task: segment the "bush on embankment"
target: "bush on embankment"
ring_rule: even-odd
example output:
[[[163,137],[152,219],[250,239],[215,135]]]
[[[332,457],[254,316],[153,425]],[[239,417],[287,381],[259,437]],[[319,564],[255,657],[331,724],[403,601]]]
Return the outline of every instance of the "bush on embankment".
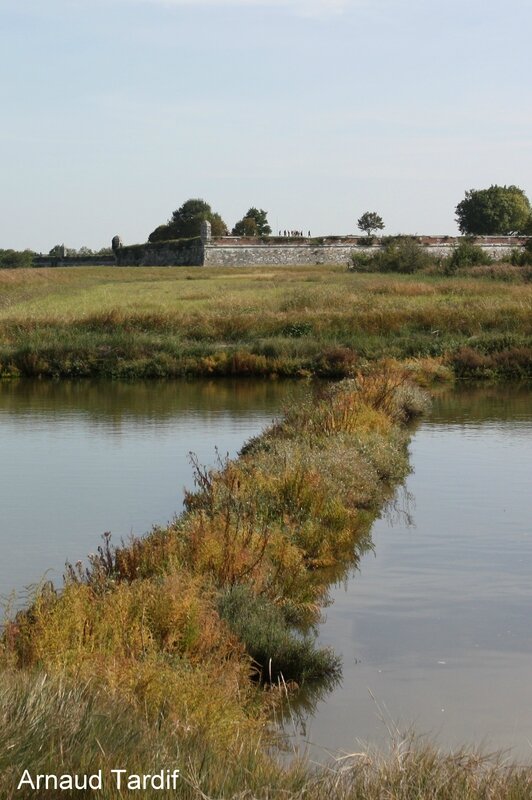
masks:
[[[356,271],[381,272],[393,272],[406,274],[414,273],[427,268],[434,262],[434,258],[420,242],[414,236],[395,236],[391,237],[384,237],[381,241],[383,247],[371,253],[353,251],[351,268]]]

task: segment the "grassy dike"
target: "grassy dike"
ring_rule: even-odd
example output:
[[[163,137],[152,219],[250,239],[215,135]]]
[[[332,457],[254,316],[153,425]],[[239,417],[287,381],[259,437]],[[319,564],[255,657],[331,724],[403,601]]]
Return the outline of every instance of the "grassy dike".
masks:
[[[170,526],[114,548],[106,539],[85,568],[78,564],[69,568],[61,591],[44,585],[31,604],[7,623],[2,641],[0,696],[0,798],[146,797],[151,798],[346,798],[373,800],[528,798],[532,789],[531,772],[486,763],[472,755],[445,756],[409,740],[397,742],[388,758],[367,753],[329,768],[315,768],[303,760],[281,761],[275,755],[281,742],[270,721],[284,698],[300,685],[335,679],[340,666],[333,652],[317,647],[312,632],[326,601],[329,582],[344,575],[367,546],[369,526],[392,488],[408,471],[409,421],[423,411],[427,399],[399,370],[366,372],[321,391],[310,402],[291,408],[282,420],[246,444],[240,456],[210,472],[196,467],[196,490],[186,497],[186,511]],[[102,769],[104,790],[14,789],[26,768],[33,774],[96,774]],[[112,779],[112,768],[144,775],[178,767],[181,773],[176,790],[119,791]]]
[[[354,274],[339,266],[248,268],[67,268],[0,271],[0,376],[145,378],[190,375],[257,375],[347,377],[362,363],[386,358],[432,360],[434,369],[472,378],[516,378],[532,376],[532,284],[523,268],[495,265],[449,276],[434,274]]]

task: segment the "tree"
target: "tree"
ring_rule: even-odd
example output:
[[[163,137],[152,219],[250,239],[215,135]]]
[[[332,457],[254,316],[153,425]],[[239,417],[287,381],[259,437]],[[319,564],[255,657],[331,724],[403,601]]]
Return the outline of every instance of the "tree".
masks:
[[[30,250],[18,251],[11,249],[0,249],[0,269],[31,268],[33,265],[33,258],[35,254]]]
[[[371,236],[373,231],[382,230],[385,226],[381,217],[375,212],[365,212],[357,221],[357,227],[362,231],[366,233],[369,238]]]
[[[210,223],[213,237],[226,235],[228,231],[227,227],[219,214],[212,211],[211,206],[202,199],[189,199],[178,209],[174,211],[170,220],[165,224],[159,226],[149,235],[148,240],[152,242],[183,238],[190,238],[200,236],[201,230],[201,222],[207,219]]]
[[[461,233],[471,235],[510,235],[526,230],[530,223],[532,211],[529,201],[523,190],[516,186],[502,186],[492,185],[487,189],[466,191],[465,197],[456,207],[456,218]]]
[[[258,230],[256,219],[248,216],[243,218],[243,219],[236,223],[232,231],[232,234],[238,236],[251,237],[255,237],[259,235]]]
[[[267,218],[267,212],[262,209],[251,207],[241,220],[236,223],[231,234],[238,236],[266,236],[271,234],[271,228],[268,223]]]

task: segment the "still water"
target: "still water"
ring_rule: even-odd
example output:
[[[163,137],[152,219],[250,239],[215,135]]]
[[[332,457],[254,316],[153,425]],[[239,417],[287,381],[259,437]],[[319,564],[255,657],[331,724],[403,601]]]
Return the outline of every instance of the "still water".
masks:
[[[307,720],[302,738],[312,743],[311,754],[320,759],[329,751],[357,752],[367,743],[386,747],[390,740],[389,728],[428,734],[445,748],[475,743],[489,749],[508,749],[515,758],[532,762],[532,392],[529,386],[452,390],[435,401],[431,417],[417,429],[411,445],[411,464],[414,471],[396,498],[395,508],[375,523],[372,532],[374,551],[364,555],[353,578],[332,590],[333,605],[326,610],[326,621],[320,631],[320,640],[343,654],[343,682],[318,705],[313,719]]]
[[[194,452],[202,464],[212,465],[216,460],[215,447],[221,456],[234,455],[248,438],[257,433],[282,412],[284,404],[308,389],[295,383],[244,381],[162,382],[134,384],[73,382],[29,382],[0,383],[0,595],[6,596],[46,577],[60,583],[66,559],[75,562],[97,548],[105,531],[110,531],[116,543],[130,534],[143,534],[154,524],[166,524],[182,507],[183,487],[192,488],[193,476],[189,453]]]

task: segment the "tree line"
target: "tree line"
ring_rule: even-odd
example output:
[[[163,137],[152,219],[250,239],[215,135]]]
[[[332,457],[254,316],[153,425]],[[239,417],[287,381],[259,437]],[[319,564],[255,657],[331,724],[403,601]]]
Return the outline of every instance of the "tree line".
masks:
[[[532,235],[532,208],[528,198],[523,190],[515,185],[505,186],[492,185],[486,189],[466,191],[464,199],[455,207],[456,219],[460,232],[464,235]],[[213,238],[229,235],[229,229],[219,213],[213,211],[210,205],[204,200],[195,198],[186,201],[181,207],[174,211],[170,219],[150,233],[147,241],[154,242],[183,238],[192,238],[200,235],[201,222],[206,220],[210,221]],[[272,231],[267,219],[267,211],[252,206],[234,226],[231,231],[231,235],[249,237],[271,236]],[[383,219],[376,211],[366,211],[357,220],[357,228],[371,238],[376,231],[384,230],[385,225]]]

